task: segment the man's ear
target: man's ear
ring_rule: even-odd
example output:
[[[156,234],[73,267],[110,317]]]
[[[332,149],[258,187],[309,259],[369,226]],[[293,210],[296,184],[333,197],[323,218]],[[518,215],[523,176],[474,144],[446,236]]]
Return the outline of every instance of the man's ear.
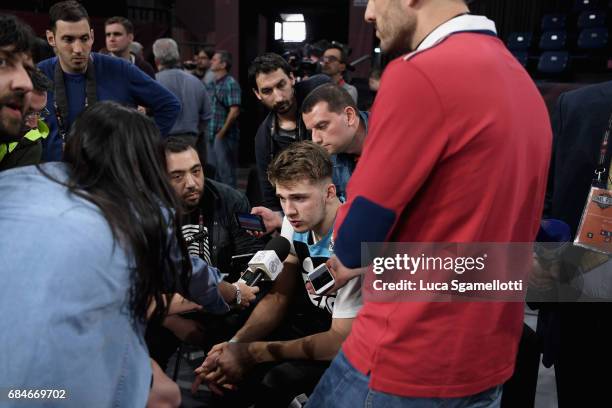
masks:
[[[90,40],[93,44],[94,40],[94,30],[92,29],[90,29]]]
[[[257,99],[261,101],[262,99],[259,93],[256,89],[252,88],[253,93],[254,93],[257,98]]]
[[[413,8],[419,4],[420,3],[422,3],[422,0],[402,0],[401,2],[402,4],[401,5],[403,10],[407,10],[409,8]]]
[[[46,30],[46,38],[48,42],[51,47],[55,47],[56,46],[55,41],[54,33],[50,30]]]
[[[357,121],[357,113],[353,107],[349,106],[348,106],[346,107],[345,107],[344,111],[346,115],[346,125],[350,127],[356,126],[355,125]]]
[[[295,86],[296,80],[294,75],[292,71],[291,73],[290,71],[289,76],[292,86]]]
[[[337,194],[335,184],[331,183],[327,185],[327,192],[326,199],[331,201],[331,200],[335,198]]]
[[[132,41],[133,43],[134,37],[133,33],[131,33],[127,35],[128,38],[131,44]]]

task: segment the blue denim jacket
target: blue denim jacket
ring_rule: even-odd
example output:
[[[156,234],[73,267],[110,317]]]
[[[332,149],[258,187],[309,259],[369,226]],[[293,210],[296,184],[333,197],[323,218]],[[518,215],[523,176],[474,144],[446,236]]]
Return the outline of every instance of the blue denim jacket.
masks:
[[[337,196],[344,202],[346,201],[346,190],[348,182],[356,166],[355,156],[350,154],[340,153],[341,154],[332,155],[331,157],[333,165],[333,182],[336,187]],[[359,113],[361,119],[364,123],[367,137],[369,113],[361,110]]]
[[[144,324],[132,320],[128,305],[131,284],[130,256],[113,238],[109,225],[96,206],[85,200],[67,193],[66,188],[42,175],[35,166],[28,166],[0,173],[0,304],[0,390],[59,389],[66,391],[66,400],[49,399],[16,403],[3,394],[0,398],[0,407],[18,405],[81,407],[145,407],[148,396],[152,374],[148,351],[144,339]],[[228,310],[216,288],[219,274],[196,257],[190,290],[197,301],[215,311]],[[49,162],[42,167],[57,179],[66,179],[66,164]]]

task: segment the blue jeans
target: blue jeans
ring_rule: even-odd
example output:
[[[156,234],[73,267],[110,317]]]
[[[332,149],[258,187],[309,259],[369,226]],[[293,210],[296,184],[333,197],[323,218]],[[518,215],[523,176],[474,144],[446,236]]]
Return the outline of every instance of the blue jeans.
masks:
[[[307,408],[415,408],[499,408],[501,403],[502,389],[500,385],[475,395],[458,398],[417,398],[403,397],[376,391],[369,388],[369,377],[362,374],[351,366],[341,350],[321,379],[307,403]]]
[[[213,142],[208,146],[207,157],[208,164],[214,166],[216,170],[216,179],[220,182],[236,188],[237,184],[236,175],[236,169],[238,165],[238,147],[239,143],[230,136],[226,136],[225,138],[219,139],[215,137]]]

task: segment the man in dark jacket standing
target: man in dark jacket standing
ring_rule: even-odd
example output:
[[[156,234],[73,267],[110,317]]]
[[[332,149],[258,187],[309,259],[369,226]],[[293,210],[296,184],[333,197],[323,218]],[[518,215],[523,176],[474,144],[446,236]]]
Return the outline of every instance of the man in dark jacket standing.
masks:
[[[540,305],[538,328],[543,347],[543,364],[548,367],[554,363],[559,407],[596,406],[607,398],[607,378],[599,374],[598,368],[612,365],[612,353],[608,350],[612,337],[612,327],[609,322],[612,311],[610,273],[612,266],[608,256],[595,256],[592,252],[570,245],[565,251],[562,259],[573,259],[573,262],[561,262],[559,276],[549,275],[545,270],[540,278],[549,278],[552,287],[561,284],[558,290],[560,303],[547,303]],[[558,219],[568,224],[571,235],[570,243],[576,237],[583,211],[597,170],[601,171],[602,188],[612,189],[610,174],[612,150],[604,142],[604,135],[609,135],[612,123],[610,102],[612,98],[612,82],[606,82],[563,93],[559,98],[553,116],[553,127],[554,141],[544,213],[544,218]],[[575,297],[577,302],[567,296],[568,292]]]
[[[330,78],[324,75],[316,75],[304,81],[296,83],[290,66],[281,56],[273,53],[266,53],[256,58],[251,64],[249,71],[249,79],[250,85],[255,95],[270,112],[264,121],[260,124],[255,139],[255,152],[258,177],[263,199],[263,207],[255,207],[253,212],[263,216],[268,232],[281,226],[282,217],[280,214],[281,208],[274,188],[267,179],[267,167],[279,153],[294,142],[310,139],[310,134],[300,117],[299,111],[301,103],[310,91],[319,85],[330,82]],[[275,215],[266,208],[278,213]]]

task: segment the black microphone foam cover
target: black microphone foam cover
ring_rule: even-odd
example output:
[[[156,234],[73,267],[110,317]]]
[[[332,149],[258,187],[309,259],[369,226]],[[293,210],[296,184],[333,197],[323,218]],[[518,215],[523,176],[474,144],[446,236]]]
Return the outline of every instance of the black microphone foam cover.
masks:
[[[289,254],[290,250],[290,243],[285,237],[279,236],[270,240],[265,247],[264,250],[273,250],[281,261],[285,260]]]

